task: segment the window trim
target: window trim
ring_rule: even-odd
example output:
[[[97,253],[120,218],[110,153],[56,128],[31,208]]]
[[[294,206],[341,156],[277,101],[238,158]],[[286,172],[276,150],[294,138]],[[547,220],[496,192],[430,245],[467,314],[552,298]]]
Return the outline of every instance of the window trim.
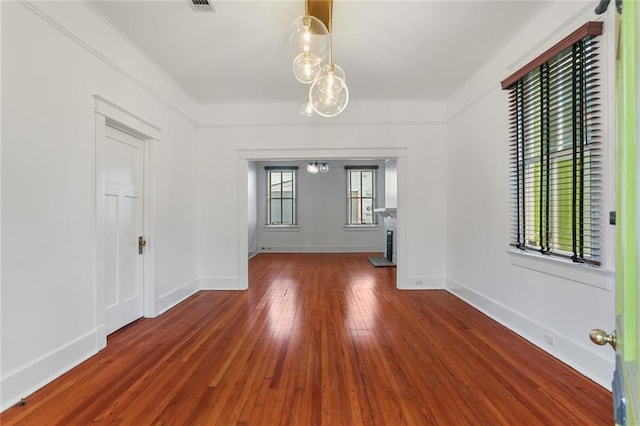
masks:
[[[597,267],[592,265],[586,264],[569,262],[564,259],[555,257],[545,256],[529,251],[520,250],[514,247],[509,247],[506,251],[510,258],[510,262],[513,266],[545,274],[562,278],[582,284],[608,291],[613,291],[614,285],[615,271],[608,268]]]
[[[368,227],[376,227],[379,225],[375,210],[375,206],[378,196],[378,181],[377,183],[378,175],[377,171],[379,167],[376,165],[363,165],[361,166],[349,165],[344,166],[346,173],[346,185],[347,189],[346,206],[346,222],[344,226],[353,229],[353,228]],[[373,173],[372,179],[373,195],[369,197],[360,196],[360,197],[352,197],[351,192],[351,171],[372,171]],[[351,223],[351,200],[354,198],[358,198],[360,201],[360,205],[362,209],[362,200],[367,199],[371,199],[372,217],[372,223]],[[362,177],[361,179],[361,187],[362,185]]]
[[[376,231],[382,229],[382,226],[378,223],[374,224],[368,224],[348,225],[344,225],[342,226],[345,231]]]
[[[264,168],[266,172],[266,217],[264,228],[279,229],[299,228],[297,220],[297,174],[298,166],[265,166]],[[271,202],[272,198],[271,191],[271,172],[290,172],[293,174],[293,183],[292,198],[286,198],[280,197],[281,203],[281,211],[282,209],[282,200],[287,199],[292,199],[292,223],[271,223]]]

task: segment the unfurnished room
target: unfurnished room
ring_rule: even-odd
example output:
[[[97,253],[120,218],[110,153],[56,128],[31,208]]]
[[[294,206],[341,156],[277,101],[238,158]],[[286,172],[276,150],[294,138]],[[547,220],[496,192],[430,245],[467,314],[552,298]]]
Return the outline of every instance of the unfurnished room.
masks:
[[[0,0],[0,425],[130,424],[135,425],[640,425],[638,314],[639,206],[640,6],[635,0]]]

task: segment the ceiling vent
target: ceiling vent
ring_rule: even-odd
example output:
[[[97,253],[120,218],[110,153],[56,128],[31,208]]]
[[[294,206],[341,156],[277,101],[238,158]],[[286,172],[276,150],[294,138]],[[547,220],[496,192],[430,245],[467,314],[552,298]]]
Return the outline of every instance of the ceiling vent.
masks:
[[[191,6],[195,12],[215,12],[215,10],[209,0],[189,0],[189,2]]]

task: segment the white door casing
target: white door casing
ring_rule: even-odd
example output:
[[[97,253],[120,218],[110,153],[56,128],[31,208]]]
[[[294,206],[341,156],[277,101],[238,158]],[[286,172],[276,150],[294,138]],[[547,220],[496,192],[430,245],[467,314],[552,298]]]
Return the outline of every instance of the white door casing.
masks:
[[[143,148],[143,189],[144,197],[142,209],[143,225],[143,235],[147,241],[143,258],[143,317],[153,317],[157,315],[154,296],[156,292],[153,272],[155,213],[154,145],[160,139],[161,129],[148,121],[134,114],[117,104],[98,95],[94,95],[95,105],[95,196],[94,212],[95,216],[93,245],[94,265],[94,285],[96,344],[98,350],[106,347],[107,341],[106,308],[107,304],[106,285],[106,212],[107,208],[105,195],[107,191],[106,166],[106,134],[108,126],[117,128],[144,141]]]
[[[407,276],[407,258],[408,248],[406,232],[406,199],[405,195],[407,190],[407,148],[403,147],[388,148],[354,149],[345,148],[329,149],[297,149],[285,150],[275,149],[237,150],[237,168],[238,194],[245,194],[238,198],[238,251],[237,255],[238,265],[238,279],[237,290],[249,289],[248,262],[248,199],[247,195],[248,181],[248,161],[291,160],[334,159],[357,159],[361,158],[382,160],[391,159],[396,159],[397,210],[397,221],[399,225],[395,234],[397,239],[396,253],[398,254],[396,284],[397,289],[412,288],[413,280]]]

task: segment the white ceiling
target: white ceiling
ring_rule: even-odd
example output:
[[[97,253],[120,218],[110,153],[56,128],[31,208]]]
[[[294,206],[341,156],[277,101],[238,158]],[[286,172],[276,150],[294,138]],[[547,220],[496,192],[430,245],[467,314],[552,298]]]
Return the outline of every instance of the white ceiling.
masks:
[[[333,61],[345,70],[351,99],[397,100],[446,99],[467,76],[541,9],[548,2],[519,0],[504,1],[428,1],[334,0],[333,25]],[[93,2],[101,13],[149,58],[163,68],[198,102],[271,102],[303,99],[306,88],[293,77],[284,46],[285,35],[292,19],[304,12],[304,0],[212,0],[216,13],[198,13],[193,11],[188,0],[142,1],[103,0]]]

